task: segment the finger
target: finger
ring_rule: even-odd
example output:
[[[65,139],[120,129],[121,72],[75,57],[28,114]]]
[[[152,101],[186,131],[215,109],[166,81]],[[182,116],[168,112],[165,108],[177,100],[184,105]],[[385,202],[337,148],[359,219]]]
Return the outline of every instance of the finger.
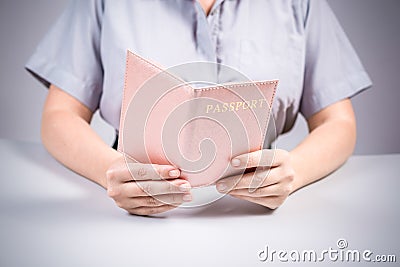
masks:
[[[279,184],[268,185],[270,186],[260,187],[253,190],[247,188],[245,189],[235,189],[230,191],[229,194],[232,195],[238,195],[252,197],[261,197],[278,196],[285,195],[286,193],[285,187],[280,184]]]
[[[180,176],[180,170],[170,165],[145,164],[137,163],[127,163],[127,167],[131,176],[131,180],[139,181],[148,180],[158,180],[171,179],[176,178]]]
[[[285,160],[288,155],[287,151],[279,149],[262,149],[264,150],[259,150],[234,157],[231,161],[231,165],[236,168],[249,168],[261,166],[268,167],[273,167],[281,165]]]
[[[258,188],[272,185],[280,182],[280,181],[284,176],[284,170],[283,166],[279,166],[279,167],[268,168],[262,167],[257,168],[252,177],[248,186],[249,190],[249,192],[252,192]]]
[[[111,182],[118,183],[124,182],[128,182],[134,180],[155,180],[172,179],[176,178],[180,176],[180,170],[170,165],[143,164],[139,163],[123,163],[118,165],[117,165],[107,171],[107,176]]]
[[[132,181],[112,187],[108,187],[107,190],[108,196],[116,200],[120,200],[125,198],[129,198],[143,196],[154,195],[149,193],[155,192],[159,194],[158,190],[165,194],[172,193],[185,193],[190,192],[191,186],[186,180],[182,179],[173,179],[175,180],[151,181],[146,181],[136,182]]]
[[[164,206],[154,207],[141,207],[130,209],[127,211],[131,214],[135,215],[139,215],[143,216],[156,214],[168,211],[169,210],[176,208],[176,206],[168,205],[162,205]]]
[[[167,194],[181,193],[185,193],[190,192],[191,188],[189,182],[183,179],[176,179],[174,180],[152,181],[140,181],[136,182],[136,184],[141,191],[137,192],[139,194],[136,196],[145,195],[149,195],[151,196]]]
[[[124,201],[120,204],[124,207],[131,209],[141,207],[156,207],[165,205],[169,205],[178,206],[184,202],[188,202],[192,200],[192,196],[189,192],[185,194],[167,194],[154,196],[145,196],[133,198],[129,198]]]
[[[285,198],[275,196],[267,197],[253,197],[238,195],[232,195],[233,197],[251,202],[264,206],[271,209],[275,209],[279,207],[284,202]]]
[[[225,178],[219,180],[216,184],[218,191],[222,193],[228,192],[235,189],[247,189],[252,188],[254,189],[258,187],[268,186],[279,182],[280,172],[281,174],[281,168],[271,168],[273,169],[264,170],[248,173],[242,175],[232,176]]]

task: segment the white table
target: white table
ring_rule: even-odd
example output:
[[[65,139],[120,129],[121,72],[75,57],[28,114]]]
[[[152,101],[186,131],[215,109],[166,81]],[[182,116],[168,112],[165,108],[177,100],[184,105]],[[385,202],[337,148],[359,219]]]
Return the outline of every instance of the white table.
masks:
[[[345,238],[348,243],[346,250],[371,250],[374,254],[395,255],[400,262],[400,241],[399,237],[400,215],[398,190],[400,186],[400,155],[354,156],[340,169],[328,177],[293,194],[282,207],[273,212],[257,205],[227,197],[207,206],[194,209],[177,209],[155,217],[132,216],[117,207],[101,187],[75,174],[58,163],[38,144],[5,140],[0,140],[1,177],[0,198],[0,266],[268,266],[281,263],[279,259],[260,261],[258,255],[267,245],[269,250],[299,251],[314,250],[319,254],[325,249],[338,249],[337,242],[338,238]],[[322,265],[332,264],[342,266],[343,262],[332,263],[327,257]],[[307,261],[294,266],[310,266]],[[386,263],[382,266],[395,266],[396,263]]]

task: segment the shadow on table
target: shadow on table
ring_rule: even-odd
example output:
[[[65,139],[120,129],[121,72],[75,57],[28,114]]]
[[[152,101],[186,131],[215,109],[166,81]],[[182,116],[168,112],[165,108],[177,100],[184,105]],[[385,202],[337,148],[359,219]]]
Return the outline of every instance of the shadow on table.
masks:
[[[273,213],[273,210],[267,208],[260,205],[256,204],[246,201],[234,198],[228,195],[210,204],[205,205],[201,207],[189,208],[188,207],[180,208],[166,212],[162,214],[151,216],[153,218],[168,218],[172,217],[177,218],[201,218],[234,217],[261,216],[269,215]]]
[[[197,219],[224,218],[258,216],[266,216],[270,215],[274,212],[267,208],[248,202],[237,200],[230,197],[226,197],[206,206],[194,208],[179,208],[163,213],[151,216],[141,216],[131,215],[114,205],[111,200],[105,196],[101,198],[85,199],[67,199],[63,200],[57,199],[34,199],[27,201],[27,199],[19,201],[15,200],[7,203],[0,204],[1,217],[22,221],[29,220],[30,223],[46,221],[46,224],[56,223],[81,224],[79,223],[126,222],[130,222],[134,223],[138,222],[145,223],[156,222],[161,220],[178,219]]]

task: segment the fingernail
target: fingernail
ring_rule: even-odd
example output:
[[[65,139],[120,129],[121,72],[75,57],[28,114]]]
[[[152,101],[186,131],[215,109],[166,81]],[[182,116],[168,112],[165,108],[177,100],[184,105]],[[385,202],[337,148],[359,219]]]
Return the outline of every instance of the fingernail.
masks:
[[[182,192],[186,192],[190,191],[191,188],[190,185],[186,184],[183,184],[179,186],[179,190]]]
[[[239,159],[235,158],[231,161],[232,166],[236,167],[240,166],[241,161]]]
[[[192,197],[191,194],[187,194],[183,195],[183,199],[182,197],[183,201],[188,202],[192,201]]]
[[[221,192],[222,192],[226,191],[227,187],[226,187],[225,183],[224,183],[220,182],[222,183],[217,183],[217,190]]]
[[[172,177],[179,177],[180,173],[179,170],[173,169],[175,170],[170,170],[169,172],[169,176]]]

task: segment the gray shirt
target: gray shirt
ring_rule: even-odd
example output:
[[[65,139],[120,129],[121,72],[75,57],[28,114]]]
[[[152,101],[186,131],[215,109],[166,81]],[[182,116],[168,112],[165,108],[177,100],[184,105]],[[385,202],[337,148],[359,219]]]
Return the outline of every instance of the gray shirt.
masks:
[[[165,67],[198,60],[222,63],[237,69],[253,80],[280,79],[273,110],[277,134],[283,133],[291,129],[299,112],[307,118],[331,104],[353,95],[370,86],[371,82],[349,41],[325,0],[217,0],[207,17],[197,0],[71,0],[67,8],[38,46],[25,67],[47,86],[54,84],[76,98],[93,111],[99,109],[102,117],[118,130],[122,95],[124,82],[125,58],[128,49]]]

